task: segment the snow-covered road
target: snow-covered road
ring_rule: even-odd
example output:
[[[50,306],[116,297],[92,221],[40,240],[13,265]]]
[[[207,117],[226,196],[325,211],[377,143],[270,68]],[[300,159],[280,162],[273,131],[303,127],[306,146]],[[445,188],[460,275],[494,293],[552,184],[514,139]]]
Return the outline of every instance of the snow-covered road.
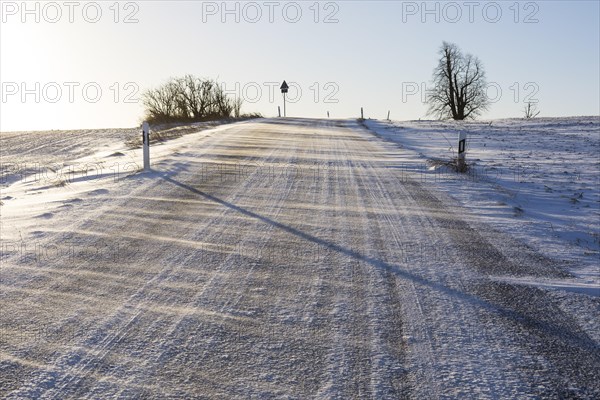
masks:
[[[600,299],[510,283],[506,278],[523,276],[567,278],[566,269],[510,237],[469,217],[450,197],[427,186],[403,167],[403,150],[376,137],[352,120],[276,119],[230,125],[218,131],[192,134],[157,147],[153,173],[136,173],[125,178],[99,180],[86,191],[77,191],[74,184],[30,191],[23,199],[13,194],[4,198],[2,229],[13,241],[3,246],[0,274],[0,397],[16,398],[260,398],[331,399],[600,397],[600,332]],[[17,202],[46,195],[51,199],[39,215],[19,214]]]

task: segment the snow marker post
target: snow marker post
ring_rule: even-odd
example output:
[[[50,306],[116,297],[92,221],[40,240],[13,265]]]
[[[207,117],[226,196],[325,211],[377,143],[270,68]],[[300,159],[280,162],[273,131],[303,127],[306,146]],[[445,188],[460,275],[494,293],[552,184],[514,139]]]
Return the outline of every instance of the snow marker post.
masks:
[[[459,134],[458,153],[457,164],[457,168],[459,172],[465,172],[466,168],[465,160],[466,150],[466,144],[467,136],[466,132],[460,132]]]
[[[149,142],[149,124],[145,121],[142,126],[143,153],[143,157],[144,171],[150,171],[150,165]]]

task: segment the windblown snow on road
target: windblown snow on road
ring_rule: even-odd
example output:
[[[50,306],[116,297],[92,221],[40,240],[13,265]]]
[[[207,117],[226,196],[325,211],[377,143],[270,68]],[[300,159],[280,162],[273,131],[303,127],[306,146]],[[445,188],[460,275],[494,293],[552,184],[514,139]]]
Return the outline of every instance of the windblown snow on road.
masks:
[[[481,220],[517,238],[546,256],[561,260],[577,278],[573,279],[518,278],[521,283],[556,288],[600,296],[600,117],[586,117],[511,119],[483,121],[365,121],[365,125],[376,135],[401,147],[405,155],[403,168],[411,171],[430,187],[442,191],[453,197],[467,211]],[[470,169],[461,175],[448,167],[447,163],[456,157],[459,131],[467,134],[466,158]]]
[[[377,137],[353,120],[275,119],[231,125],[188,135],[152,147],[153,172],[139,172],[139,150],[123,149],[121,141],[92,154],[76,154],[77,161],[59,164],[54,174],[13,178],[2,186],[2,246],[0,276],[0,396],[8,398],[254,398],[339,399],[573,397],[592,398],[600,396],[600,300],[596,297],[512,283],[518,277],[573,278],[563,264],[539,253],[502,231],[471,216],[453,198],[422,181],[417,173],[401,167],[415,155]]]

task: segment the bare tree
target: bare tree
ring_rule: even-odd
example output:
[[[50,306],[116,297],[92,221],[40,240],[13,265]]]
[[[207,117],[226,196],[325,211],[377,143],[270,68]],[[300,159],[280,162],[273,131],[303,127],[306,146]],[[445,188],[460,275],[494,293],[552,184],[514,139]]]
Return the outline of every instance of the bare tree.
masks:
[[[190,75],[185,75],[184,77],[176,79],[175,82],[177,86],[179,99],[179,103],[184,109],[183,115],[188,118],[194,119],[199,117],[199,105],[200,101],[196,87],[198,79]]]
[[[241,117],[241,108],[244,101],[240,98],[234,98],[229,96],[223,86],[213,80],[197,78],[192,75],[186,75],[180,78],[173,78],[157,88],[147,90],[143,95],[143,103],[146,109],[146,120],[156,123],[198,121],[212,119],[230,118],[232,114],[236,117]]]
[[[212,97],[212,91],[215,84],[210,80],[198,78],[191,75],[185,75],[184,77],[176,79],[175,81],[180,99],[180,103],[185,109],[184,115],[193,120],[197,120],[203,118],[211,107]]]
[[[147,119],[159,122],[164,122],[180,114],[181,110],[180,111],[181,104],[178,98],[179,94],[179,88],[172,80],[155,89],[151,89],[145,92],[142,97],[142,101],[146,109]]]
[[[540,111],[538,111],[536,103],[528,102],[525,107],[524,110],[524,116],[527,120],[528,119],[534,118],[539,115]]]
[[[233,102],[233,114],[235,118],[240,118],[241,116],[241,110],[243,103],[243,98],[241,97],[236,97]]]
[[[223,86],[217,84],[213,88],[212,93],[212,97],[213,115],[221,117],[229,117],[233,110],[234,106],[232,101],[227,95],[223,87]]]
[[[455,120],[462,120],[475,117],[489,108],[489,100],[486,95],[486,81],[484,68],[480,60],[469,54],[464,55],[456,44],[444,42],[439,52],[441,56],[433,74],[433,88],[428,94],[427,101],[429,105],[428,114],[437,116],[441,118],[451,118]]]

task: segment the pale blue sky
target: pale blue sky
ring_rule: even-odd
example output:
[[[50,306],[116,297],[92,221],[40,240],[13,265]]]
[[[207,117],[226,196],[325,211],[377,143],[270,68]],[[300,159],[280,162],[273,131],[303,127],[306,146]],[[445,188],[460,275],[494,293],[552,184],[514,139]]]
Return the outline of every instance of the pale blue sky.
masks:
[[[288,104],[288,116],[325,117],[328,110],[332,117],[357,117],[363,105],[367,117],[384,118],[390,109],[393,120],[424,118],[426,109],[419,92],[428,85],[441,41],[450,41],[480,58],[486,67],[491,97],[502,94],[482,118],[520,117],[527,96],[538,101],[542,116],[600,115],[600,10],[598,1],[492,2],[473,2],[472,23],[465,2],[428,2],[426,7],[434,12],[423,14],[422,2],[366,1],[316,2],[228,2],[227,7],[238,10],[239,23],[235,22],[236,13],[223,15],[222,2],[137,1],[133,2],[77,2],[72,11],[73,23],[69,22],[69,8],[62,3],[28,2],[30,14],[24,14],[20,2],[2,1],[2,23],[0,30],[1,130],[66,129],[136,126],[144,113],[141,104],[125,102],[128,93],[134,102],[143,90],[157,85],[169,78],[189,73],[222,81],[232,93],[237,92],[247,99],[242,110],[275,117],[282,95],[264,83],[286,80],[297,84],[303,92],[296,103]],[[324,23],[325,16],[332,13],[338,23]],[[129,14],[139,22],[123,23]],[[263,16],[253,24],[257,8]],[[303,12],[294,24],[297,7]],[[319,8],[318,23],[314,22],[315,8]],[[269,21],[269,6],[273,12],[274,22]],[[93,24],[98,9],[103,13]],[[31,90],[22,99],[23,89]],[[524,23],[528,17],[538,22]],[[97,87],[102,90],[101,96],[96,96]]]

